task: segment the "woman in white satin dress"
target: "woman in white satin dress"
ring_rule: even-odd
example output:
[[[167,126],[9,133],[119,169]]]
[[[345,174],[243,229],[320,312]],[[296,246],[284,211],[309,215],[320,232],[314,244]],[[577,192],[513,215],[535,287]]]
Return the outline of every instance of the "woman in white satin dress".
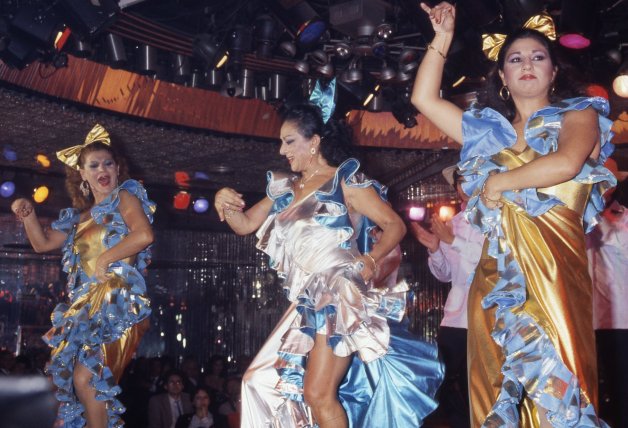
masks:
[[[258,247],[270,256],[272,266],[284,280],[283,286],[291,305],[244,375],[242,389],[242,427],[399,427],[418,426],[435,405],[433,398],[442,378],[442,368],[434,347],[409,337],[406,331],[391,334],[403,317],[406,287],[393,284],[381,289],[375,288],[373,278],[380,267],[383,272],[387,255],[396,248],[406,231],[404,223],[385,200],[385,187],[358,172],[359,162],[349,156],[351,138],[347,128],[333,121],[324,123],[319,109],[312,105],[301,105],[286,112],[281,130],[281,154],[288,160],[292,173],[268,173],[267,197],[247,210],[241,194],[230,188],[219,189],[215,198],[215,207],[220,217],[239,235],[257,231]],[[377,226],[382,232],[374,246],[371,232]]]

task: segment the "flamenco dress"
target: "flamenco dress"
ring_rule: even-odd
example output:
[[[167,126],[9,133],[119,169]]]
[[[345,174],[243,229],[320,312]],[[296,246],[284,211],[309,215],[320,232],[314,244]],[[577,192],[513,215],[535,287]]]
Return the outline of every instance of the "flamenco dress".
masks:
[[[374,288],[372,282],[364,283],[354,259],[371,248],[374,225],[367,217],[350,214],[344,201],[341,184],[363,188],[373,187],[384,200],[386,188],[358,172],[359,162],[350,158],[338,167],[334,177],[317,190],[294,204],[295,175],[268,173],[267,195],[274,201],[269,216],[257,232],[258,248],[270,256],[270,264],[284,280],[283,288],[291,304],[245,373],[242,386],[242,427],[252,428],[271,427],[315,427],[310,410],[303,398],[303,379],[309,351],[313,348],[315,334],[324,334],[328,344],[339,357],[354,355],[349,369],[339,388],[339,399],[347,413],[350,427],[406,428],[419,426],[425,417],[437,407],[434,397],[443,377],[443,368],[438,358],[436,347],[413,338],[406,330],[403,322],[407,284],[389,280],[384,288]]]
[[[465,192],[472,196],[468,204],[467,218],[488,236],[470,289],[469,310],[468,361],[472,427],[539,427],[538,406],[547,410],[547,417],[553,427],[607,427],[596,415],[597,383],[596,358],[591,301],[592,286],[588,271],[583,228],[588,231],[597,223],[596,217],[604,205],[602,194],[616,183],[615,177],[602,165],[612,152],[610,125],[607,101],[601,98],[574,98],[540,109],[529,118],[524,130],[528,147],[520,154],[512,149],[517,137],[512,125],[495,110],[473,108],[463,114],[463,147],[459,166],[467,181],[463,185]],[[578,174],[569,181],[546,188],[532,188],[502,193],[503,208],[489,209],[479,200],[480,189],[491,172],[512,170],[556,150],[563,117],[569,111],[582,110],[589,107],[598,111],[601,151],[598,160],[588,159]]]
[[[62,420],[64,427],[75,428],[83,427],[86,422],[82,414],[84,410],[75,393],[73,383],[73,374],[76,363],[85,366],[93,375],[91,383],[96,391],[96,399],[106,402],[109,428],[123,425],[120,415],[126,410],[116,397],[121,391],[118,382],[148,326],[148,318],[150,314],[149,301],[146,297],[146,285],[142,274],[150,260],[150,250],[146,249],[134,256],[112,263],[107,271],[113,276],[105,282],[99,284],[94,277],[95,264],[98,256],[121,241],[130,232],[119,211],[119,191],[126,191],[138,198],[147,217],[152,222],[155,206],[140,183],[134,180],[126,180],[103,201],[91,208],[91,215],[88,220],[81,222],[79,212],[72,208],[62,210],[59,219],[52,224],[53,228],[68,234],[63,249],[63,269],[67,274],[67,290],[70,303],[58,304],[51,315],[52,327],[43,338],[53,349],[47,371],[57,388],[56,396],[60,403],[58,418]]]

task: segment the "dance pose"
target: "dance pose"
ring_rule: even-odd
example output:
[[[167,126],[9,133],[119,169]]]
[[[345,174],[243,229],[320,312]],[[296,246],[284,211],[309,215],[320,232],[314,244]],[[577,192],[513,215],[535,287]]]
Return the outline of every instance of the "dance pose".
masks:
[[[544,34],[529,28],[535,26],[552,36],[553,24],[548,16],[532,17],[524,28],[503,39],[497,37],[485,46],[491,58],[496,57],[496,70],[488,79],[487,98],[465,112],[439,96],[443,68],[454,33],[455,7],[444,1],[433,8],[421,5],[430,18],[435,34],[418,71],[412,97],[413,104],[446,134],[463,146],[459,166],[464,177],[463,189],[470,195],[466,216],[486,233],[487,239],[469,294],[468,364],[472,426],[509,427],[521,426],[586,427],[607,426],[596,415],[596,357],[591,308],[591,281],[588,273],[583,229],[591,229],[603,204],[601,194],[615,183],[614,176],[602,165],[612,150],[607,101],[601,98],[561,98],[561,91],[574,85],[564,81],[550,41]]]
[[[283,286],[291,305],[244,375],[242,389],[242,426],[247,428],[276,427],[318,427],[322,428],[363,427],[408,427],[420,425],[424,417],[436,407],[433,397],[442,379],[442,369],[435,347],[413,339],[398,325],[404,314],[405,292],[408,286],[392,284],[386,278],[374,277],[379,267],[389,276],[390,269],[380,266],[389,262],[406,230],[404,223],[385,201],[385,187],[359,172],[359,162],[349,156],[350,138],[347,128],[332,120],[324,122],[319,107],[304,104],[286,112],[281,130],[280,154],[286,157],[292,173],[268,173],[267,197],[247,210],[241,194],[228,187],[217,191],[214,208],[237,234],[248,234],[257,230],[258,248],[270,255],[272,266],[284,280]],[[374,282],[387,286],[381,288],[373,287]]]
[[[151,224],[155,206],[147,197],[145,190],[139,182],[129,179],[125,161],[111,145],[109,134],[102,126],[96,125],[87,136],[84,144],[68,148],[57,153],[58,158],[67,165],[66,187],[72,200],[73,208],[63,210],[51,230],[44,230],[35,213],[31,202],[21,198],[13,202],[12,210],[23,223],[30,242],[36,252],[46,252],[63,247],[63,269],[68,275],[67,293],[71,302],[59,304],[51,315],[53,328],[43,338],[54,349],[47,370],[57,388],[57,397],[60,402],[59,417],[65,427],[78,428],[86,425],[90,428],[115,427],[123,425],[119,416],[124,412],[124,406],[115,398],[120,392],[118,382],[148,326],[149,302],[145,296],[146,288],[142,273],[149,261],[149,245],[154,240]]]

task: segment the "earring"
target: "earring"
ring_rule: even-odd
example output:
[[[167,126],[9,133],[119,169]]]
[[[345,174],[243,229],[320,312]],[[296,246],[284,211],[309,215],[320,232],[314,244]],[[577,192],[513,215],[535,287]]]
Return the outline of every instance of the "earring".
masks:
[[[556,90],[555,86],[553,84],[550,90],[550,95],[554,95]]]
[[[82,181],[79,187],[84,197],[88,197],[90,193],[90,188],[89,183],[85,180],[83,181]]]
[[[499,91],[499,95],[502,100],[505,101],[506,101],[510,99],[510,92],[507,86],[505,85],[503,85],[500,89]]]
[[[313,147],[311,147],[310,151],[311,155],[315,155],[316,153],[316,149]]]

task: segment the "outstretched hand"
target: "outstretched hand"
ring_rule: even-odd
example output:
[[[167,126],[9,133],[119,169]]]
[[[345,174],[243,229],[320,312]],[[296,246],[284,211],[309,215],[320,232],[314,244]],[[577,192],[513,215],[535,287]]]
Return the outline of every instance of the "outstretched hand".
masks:
[[[219,215],[220,221],[223,221],[229,217],[229,211],[235,211],[242,212],[245,206],[243,195],[230,188],[226,187],[221,189],[215,194],[214,207]]]
[[[440,241],[439,237],[425,229],[416,222],[411,222],[410,226],[413,236],[432,253],[438,250]]]
[[[420,7],[428,14],[435,33],[453,33],[455,25],[455,17],[456,13],[455,6],[447,2],[442,2],[432,8],[424,3],[420,3]]]

